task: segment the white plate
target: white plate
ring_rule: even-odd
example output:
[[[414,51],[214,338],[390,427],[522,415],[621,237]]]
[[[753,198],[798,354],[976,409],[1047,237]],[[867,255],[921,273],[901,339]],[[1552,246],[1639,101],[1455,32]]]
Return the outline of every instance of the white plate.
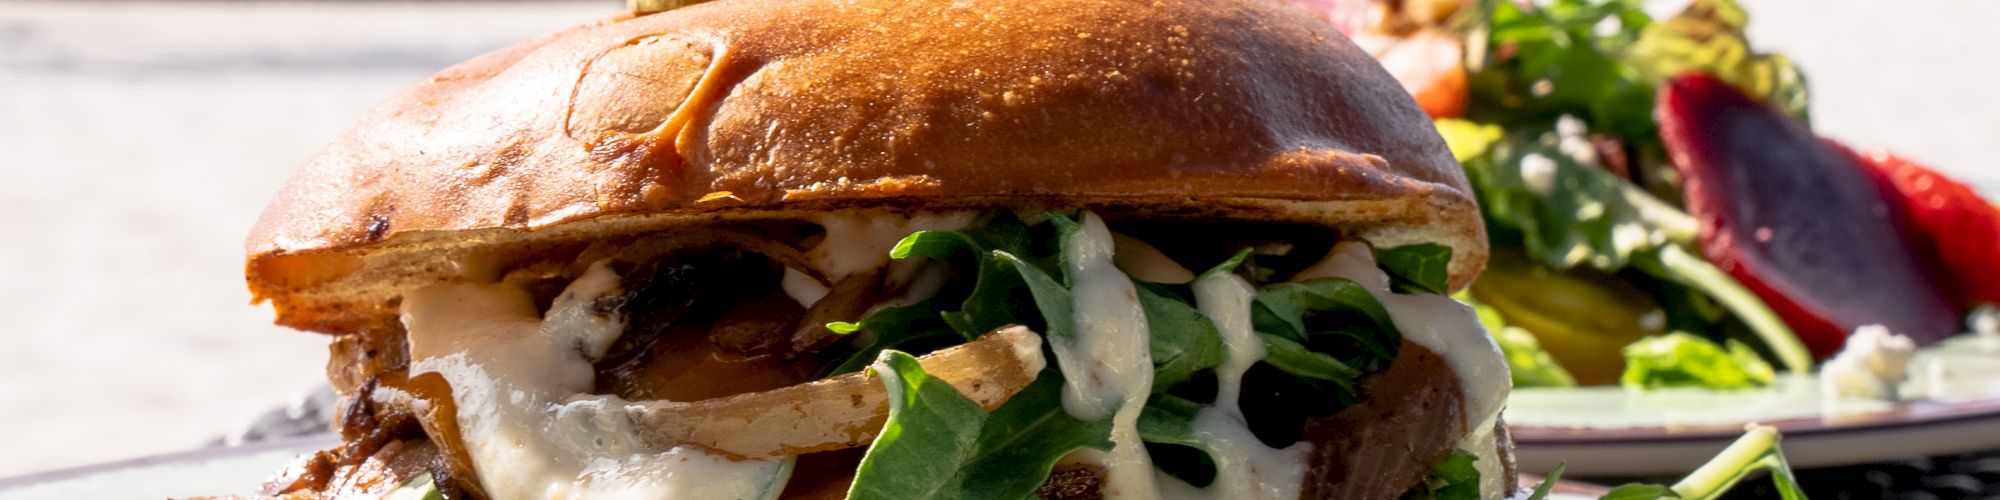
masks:
[[[237,495],[253,497],[262,483],[300,454],[330,447],[338,441],[333,435],[320,435],[224,448],[211,448],[9,478],[0,479],[0,500],[67,500],[93,498],[176,498]]]
[[[1793,467],[1828,467],[2000,449],[2000,340],[1963,337],[1920,350],[1911,366],[1912,380],[1902,388],[1909,401],[1895,404],[1880,401],[1822,400],[1816,379],[1805,377],[1783,378],[1773,388],[1738,391],[1675,389],[1641,393],[1610,387],[1571,389],[1517,389],[1505,414],[1516,441],[1519,462],[1524,471],[1547,472],[1561,462],[1572,476],[1678,476],[1699,467],[1739,436],[1744,425],[1754,422],[1776,426],[1785,434],[1781,445]]]

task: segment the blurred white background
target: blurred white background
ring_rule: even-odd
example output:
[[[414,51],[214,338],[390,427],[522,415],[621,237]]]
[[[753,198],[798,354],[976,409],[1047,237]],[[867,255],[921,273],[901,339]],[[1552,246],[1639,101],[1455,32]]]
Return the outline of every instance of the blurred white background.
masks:
[[[328,3],[254,2],[196,3],[0,2],[0,271],[0,450],[0,477],[199,446],[321,381],[325,338],[269,326],[270,311],[250,307],[241,280],[241,238],[288,173],[380,99],[446,65],[524,38],[619,11],[621,1],[562,2]],[[1987,42],[2000,2],[1976,0],[1909,4],[1873,1],[1751,0],[1753,43],[1790,53],[1807,71],[1815,93],[1814,114],[1820,130],[1859,145],[1884,145],[2000,191],[2000,164],[1990,152],[2000,131],[2000,69]],[[1679,2],[1657,2],[1670,12]]]

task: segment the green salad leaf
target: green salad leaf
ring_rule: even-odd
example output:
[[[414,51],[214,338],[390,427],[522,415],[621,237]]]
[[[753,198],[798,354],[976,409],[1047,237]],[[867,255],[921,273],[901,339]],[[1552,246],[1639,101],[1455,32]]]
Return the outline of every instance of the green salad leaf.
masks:
[[[1699,228],[1694,218],[1624,179],[1565,151],[1563,144],[1576,138],[1566,138],[1552,128],[1519,128],[1503,134],[1497,126],[1440,120],[1439,132],[1457,137],[1446,142],[1470,149],[1454,151],[1454,155],[1467,158],[1463,163],[1496,241],[1517,241],[1530,257],[1551,269],[1564,270],[1583,264],[1610,273],[1632,268],[1666,283],[1693,288],[1714,299],[1746,323],[1791,372],[1809,371],[1812,359],[1786,323],[1742,284],[1686,249],[1695,244]]]
[[[1759,54],[1752,49],[1745,33],[1749,20],[1747,12],[1734,0],[1694,0],[1679,14],[1645,28],[1640,37],[1629,49],[1624,59],[1635,68],[1644,79],[1656,82],[1690,71],[1709,73],[1743,90],[1751,96],[1760,97],[1803,122],[1809,121],[1808,88],[1803,74],[1782,54]]]
[[[1432,243],[1426,243],[1374,250],[1374,255],[1379,267],[1391,278],[1392,289],[1398,293],[1448,294],[1449,290],[1449,266],[1453,250],[1448,246]]]
[[[380,498],[386,500],[443,500],[443,496],[430,473],[424,473],[414,477],[399,485]]]
[[[1742,480],[1759,473],[1768,473],[1780,498],[1784,500],[1807,500],[1779,445],[1782,437],[1775,427],[1752,423],[1746,429],[1746,433],[1708,462],[1672,486],[1641,483],[1630,483],[1619,486],[1600,496],[1600,500],[1655,500],[1666,499],[1711,500],[1720,498]],[[1564,464],[1559,464],[1525,499],[1530,500],[1547,500],[1564,472]]]
[[[1041,485],[1058,459],[1080,448],[1109,449],[1109,421],[1087,422],[1071,418],[1060,405],[1061,376],[1054,369],[1046,370],[1037,380],[990,414],[946,383],[927,374],[912,355],[892,350],[883,352],[870,368],[879,376],[889,396],[889,418],[864,457],[848,493],[848,499],[1026,499]]]
[[[1518,234],[1530,256],[1557,270],[1583,265],[1613,272],[1628,265],[1635,254],[1673,244],[1694,244],[1699,228],[1694,218],[1609,171],[1587,163],[1560,148],[1564,138],[1552,128],[1519,128],[1490,143],[1488,148],[1465,162],[1468,176],[1477,191],[1486,216],[1494,224]],[[1458,124],[1459,134],[1492,133],[1488,131],[1464,131],[1473,125]]]
[[[1637,0],[1554,0],[1535,8],[1525,8],[1513,2],[1495,2],[1483,51],[1486,59],[1474,65],[1481,68],[1469,76],[1471,95],[1466,115],[1478,121],[1505,124],[1547,122],[1562,114],[1580,114],[1593,124],[1617,124],[1643,131],[1651,129],[1652,89],[1638,73],[1619,61],[1621,51],[1639,38],[1639,33],[1652,23]]]
[[[1495,339],[1508,365],[1514,387],[1576,387],[1575,378],[1543,349],[1534,334],[1521,328],[1508,326],[1498,311],[1492,307],[1478,302],[1468,294],[1460,294],[1453,298],[1473,307],[1482,325]]]
[[[891,257],[897,259],[923,257],[945,260],[964,257],[976,261],[977,277],[976,284],[957,309],[942,313],[942,319],[967,340],[991,330],[1008,324],[1021,314],[1012,298],[1015,291],[1025,285],[1017,271],[1007,262],[992,257],[995,251],[1015,255],[1027,255],[1031,239],[1027,226],[1010,214],[1002,213],[972,230],[954,231],[920,231],[905,237],[891,250]]]
[[[1657,143],[1657,125],[1651,117],[1659,83],[1682,72],[1711,73],[1773,103],[1804,120],[1809,96],[1803,75],[1783,55],[1754,53],[1746,37],[1747,15],[1734,0],[1695,0],[1679,14],[1655,23],[1638,0],[1553,0],[1537,8],[1524,8],[1512,2],[1497,2],[1492,11],[1481,54],[1485,59],[1471,63],[1469,117],[1482,122],[1505,124],[1545,124],[1561,114],[1578,116],[1596,128],[1645,147]]]
[[[1553,489],[1560,481],[1565,469],[1565,464],[1559,462],[1554,469],[1548,474],[1540,484],[1536,486],[1526,498],[1526,500],[1546,500],[1553,491]]]
[[[1775,379],[1774,369],[1745,344],[1732,340],[1727,341],[1727,348],[1701,337],[1684,332],[1674,332],[1666,335],[1644,338],[1625,347],[1626,368],[1621,378],[1621,385],[1635,389],[1647,389],[1669,387],[1704,387],[1718,389],[1731,389],[1769,386]]]
[[[983,224],[958,231],[917,232],[901,240],[890,255],[897,259],[926,258],[948,262],[958,279],[932,299],[906,306],[879,309],[855,321],[829,324],[829,328],[842,334],[868,333],[838,365],[838,372],[874,366],[894,398],[889,423],[866,456],[853,488],[857,498],[1022,498],[1045,479],[1055,459],[1080,447],[1107,448],[1108,430],[1103,422],[1081,422],[1062,413],[1060,369],[1049,368],[1032,384],[989,415],[944,384],[936,384],[901,351],[904,347],[933,348],[965,341],[1000,325],[1023,324],[1056,338],[1073,335],[1072,293],[1059,246],[1080,231],[1080,224],[1065,214],[1049,214],[1044,224],[1029,225],[1002,213]],[[1264,286],[1253,300],[1253,324],[1270,353],[1262,363],[1323,394],[1312,396],[1337,408],[1358,401],[1357,379],[1387,366],[1402,340],[1386,310],[1367,290],[1347,279],[1326,279]],[[1216,325],[1195,307],[1188,286],[1135,282],[1135,291],[1148,322],[1155,390],[1141,418],[1141,433],[1147,442],[1199,447],[1191,428],[1193,418],[1205,406],[1174,393],[1226,359],[1226,349]],[[1382,267],[1409,290],[1444,290],[1451,249],[1436,244],[1387,249]],[[1240,252],[1203,274],[1238,272],[1249,252]]]
[[[839,363],[835,364],[822,375],[829,376],[858,371],[868,366],[880,352],[886,349],[900,348],[916,342],[934,339],[960,336],[938,315],[938,307],[934,300],[926,300],[907,306],[883,308],[870,314],[857,322],[837,322],[826,325],[830,330],[842,334],[850,334],[866,330],[875,336],[873,342],[848,355]]]
[[[1482,496],[1479,488],[1481,476],[1475,464],[1478,456],[1461,449],[1454,449],[1449,457],[1434,468],[1429,474],[1424,485],[1404,496],[1404,500],[1480,500]]]
[[[1137,283],[1136,291],[1146,317],[1150,332],[1149,350],[1155,367],[1153,391],[1161,392],[1191,380],[1195,373],[1220,365],[1226,356],[1225,346],[1217,327],[1194,307],[1161,286],[1149,283]]]

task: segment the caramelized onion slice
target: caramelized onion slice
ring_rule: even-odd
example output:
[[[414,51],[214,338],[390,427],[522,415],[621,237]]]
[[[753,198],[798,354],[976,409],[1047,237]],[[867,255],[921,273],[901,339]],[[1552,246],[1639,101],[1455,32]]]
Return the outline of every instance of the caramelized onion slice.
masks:
[[[872,373],[861,372],[768,391],[690,402],[638,402],[623,407],[642,437],[659,447],[690,444],[746,459],[765,459],[861,446],[872,441],[887,417],[885,390]],[[926,372],[943,380],[988,410],[995,409],[1034,380],[1044,366],[1040,337],[1022,326],[999,329],[971,342],[918,358]]]

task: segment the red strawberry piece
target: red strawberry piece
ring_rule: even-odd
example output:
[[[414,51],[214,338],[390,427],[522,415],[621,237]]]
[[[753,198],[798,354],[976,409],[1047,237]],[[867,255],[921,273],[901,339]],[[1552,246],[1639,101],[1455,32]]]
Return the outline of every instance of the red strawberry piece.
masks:
[[[2000,210],[1970,187],[1909,160],[1876,149],[1864,155],[1865,163],[1896,191],[1897,199],[1910,226],[1915,229],[1916,243],[1932,254],[1945,271],[1944,280],[1950,281],[1958,303],[1980,302],[2000,304]]]
[[[1808,348],[1821,358],[1838,351],[1849,332],[1861,326],[1878,324],[1927,344],[1956,333],[1960,316],[1904,222],[1893,191],[1875,182],[1860,155],[1821,139],[1791,118],[1711,76],[1690,74],[1671,79],[1661,90],[1658,107],[1662,138],[1675,165],[1687,179],[1685,190],[1690,211],[1701,220],[1703,254],[1752,289],[1794,328]]]

